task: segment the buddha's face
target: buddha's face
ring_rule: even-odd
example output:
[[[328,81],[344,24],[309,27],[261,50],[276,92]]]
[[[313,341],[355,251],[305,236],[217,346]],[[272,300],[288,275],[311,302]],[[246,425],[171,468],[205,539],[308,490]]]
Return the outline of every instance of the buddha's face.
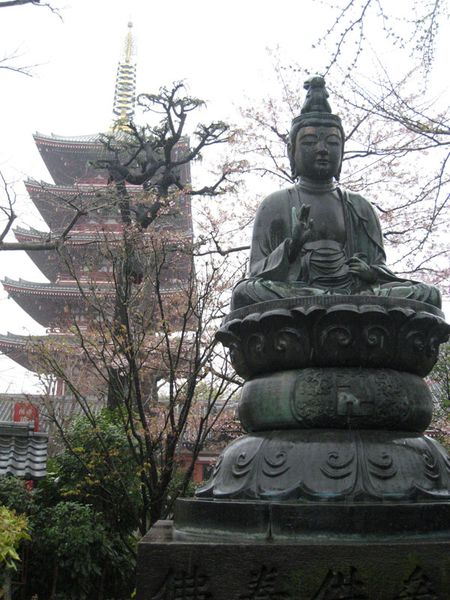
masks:
[[[340,131],[337,127],[329,126],[306,126],[300,128],[297,134],[295,147],[294,158],[297,174],[308,178],[315,181],[329,181],[339,173],[342,156],[342,140]]]

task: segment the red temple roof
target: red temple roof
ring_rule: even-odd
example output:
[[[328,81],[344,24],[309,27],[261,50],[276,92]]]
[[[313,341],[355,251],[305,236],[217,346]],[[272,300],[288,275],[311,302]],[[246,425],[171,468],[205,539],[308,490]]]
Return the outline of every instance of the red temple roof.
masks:
[[[51,283],[41,283],[5,278],[3,285],[7,293],[34,319],[49,330],[64,332],[76,321],[82,326],[91,310],[83,292],[87,295],[97,293],[114,301],[114,289],[108,281],[111,275],[107,268],[103,265],[95,242],[107,240],[115,244],[114,236],[123,230],[114,186],[107,187],[106,172],[93,167],[91,163],[106,156],[106,151],[102,143],[100,134],[77,136],[44,135],[37,133],[34,138],[40,153],[56,184],[48,184],[31,180],[24,182],[28,193],[50,230],[49,234],[32,229],[17,228],[14,233],[21,243],[42,242],[57,238],[72,220],[78,209],[84,209],[87,214],[80,217],[65,242],[61,254],[54,250],[28,251],[29,256]],[[148,230],[165,231],[173,240],[174,249],[185,240],[192,240],[191,197],[182,195],[170,209],[160,213]],[[192,264],[187,254],[174,252],[173,259],[166,258],[166,266],[161,273],[160,284],[165,295],[178,294],[182,284],[192,276]],[[23,336],[0,336],[0,350],[24,366],[30,368]],[[89,264],[89,278],[94,280],[94,290],[86,279],[82,292],[69,271],[63,255],[64,251],[71,257],[78,277],[82,278],[85,269]],[[128,190],[137,204],[146,202],[141,186],[129,186]],[[174,159],[180,158],[189,146],[189,140],[185,137],[174,150]],[[190,165],[186,164],[180,167],[180,178],[183,183],[190,182]]]
[[[71,221],[75,215],[77,209],[86,210],[86,215],[81,216],[77,222],[77,228],[87,227],[91,224],[99,224],[112,219],[119,222],[119,212],[113,191],[109,192],[105,184],[94,186],[90,185],[64,186],[50,184],[28,180],[24,184],[31,199],[51,231],[63,230]]]
[[[72,185],[76,183],[96,183],[105,184],[107,176],[106,171],[95,168],[91,163],[106,156],[106,150],[100,140],[100,134],[71,137],[66,137],[52,134],[48,135],[36,133],[33,137],[46,166],[56,184],[63,185]]]
[[[73,279],[74,271],[79,279],[84,273],[84,266],[89,264],[89,277],[108,281],[106,260],[99,251],[98,243],[108,240],[108,245],[112,246],[120,235],[121,229],[118,224],[114,230],[111,225],[109,231],[95,231],[84,229],[72,229],[60,250],[26,250],[27,254],[40,270],[51,282],[55,282],[59,279],[66,280]],[[29,244],[52,241],[58,238],[58,231],[53,235],[48,232],[43,232],[33,229],[16,228],[13,232],[20,243]]]
[[[54,134],[48,135],[36,133],[33,137],[46,166],[54,181],[58,185],[73,185],[77,183],[104,185],[108,179],[107,170],[99,169],[92,164],[101,159],[108,158],[108,152],[101,140],[101,134],[68,137]],[[173,156],[175,160],[180,159],[189,146],[189,139],[186,137],[181,139],[173,150]],[[189,162],[180,167],[180,180],[185,183],[191,180]]]
[[[99,228],[120,231],[122,226],[114,187],[85,185],[71,186],[59,186],[28,180],[25,184],[28,194],[51,231],[55,232],[62,231],[71,221],[76,213],[76,208],[85,210],[87,214],[80,217],[76,224],[76,230],[98,229]],[[162,214],[156,218],[153,227],[168,227],[186,231],[192,235],[191,196],[181,196],[171,211],[172,215]],[[129,186],[128,190],[136,204],[145,203],[141,186]]]
[[[38,251],[27,252],[28,255],[45,276],[51,281],[55,281],[59,272],[67,271],[67,270],[57,251],[51,250],[40,250]],[[37,243],[49,241],[49,233],[42,232],[32,229],[28,230],[19,228],[14,229],[14,234],[19,243]]]
[[[34,346],[42,339],[46,339],[48,336],[26,336],[13,334],[9,332],[5,335],[0,334],[0,352],[6,355],[20,365],[29,370],[33,370],[33,362],[31,356],[33,353],[33,344]]]
[[[74,350],[81,351],[74,338],[71,334],[64,333],[62,334],[52,333],[44,335],[18,335],[8,332],[6,335],[0,334],[0,353],[4,354],[25,368],[32,371],[37,370],[42,371],[42,366],[40,358],[44,348],[48,351],[54,351],[56,347],[58,354],[67,349],[71,357],[74,357]],[[47,364],[45,368],[49,368]]]
[[[15,281],[7,277],[1,282],[10,297],[38,323],[50,330],[65,332],[76,322],[81,326],[96,314],[99,306],[108,313],[107,301],[111,303],[111,314],[113,310],[115,290],[114,285],[107,281],[88,281],[80,283],[81,287],[74,281],[65,281],[59,280],[53,283],[32,282],[21,279]],[[161,293],[167,296],[179,294],[185,287],[182,282],[190,271],[183,272],[182,277],[174,277],[172,271],[168,270],[161,274]],[[151,286],[147,288],[147,293],[151,296],[153,291]],[[91,305],[88,298],[98,298]],[[184,267],[189,270],[189,263]]]
[[[16,291],[21,293],[34,294],[48,296],[71,296],[78,297],[83,293],[75,281],[57,281],[56,283],[34,282],[22,279],[16,280],[6,277],[2,282],[4,287],[8,292],[12,292]],[[95,291],[110,289],[110,285],[100,284],[96,287]],[[86,285],[82,289],[87,293],[89,284],[86,281]]]
[[[86,316],[91,312],[84,296],[100,295],[104,297],[112,296],[115,292],[110,284],[98,281],[93,289],[87,282],[82,291],[74,281],[58,281],[54,283],[42,283],[32,282],[20,279],[16,281],[6,277],[2,282],[4,289],[30,316],[43,326],[50,329],[62,329],[70,327],[75,320],[81,323]]]

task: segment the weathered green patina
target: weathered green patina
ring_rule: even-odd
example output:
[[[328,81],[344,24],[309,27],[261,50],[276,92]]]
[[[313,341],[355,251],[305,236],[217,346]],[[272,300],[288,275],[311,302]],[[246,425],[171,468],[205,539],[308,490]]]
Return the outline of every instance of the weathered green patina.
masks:
[[[233,292],[232,310],[258,302],[282,298],[329,294],[391,296],[417,300],[441,307],[440,292],[433,286],[397,277],[387,266],[380,223],[372,205],[363,197],[340,188],[337,181],[341,170],[344,136],[339,117],[331,113],[323,78],[315,77],[307,83],[308,95],[301,115],[293,121],[288,148],[293,175],[300,178],[294,187],[273,193],[264,200],[257,213],[254,226],[250,260],[249,277],[238,283]]]

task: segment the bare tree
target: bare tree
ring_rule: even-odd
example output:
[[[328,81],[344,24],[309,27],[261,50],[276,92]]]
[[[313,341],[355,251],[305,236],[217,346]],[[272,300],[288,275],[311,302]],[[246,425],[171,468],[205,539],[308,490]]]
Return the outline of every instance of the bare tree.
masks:
[[[17,64],[16,61],[23,58],[17,49],[16,51],[10,52],[1,58],[0,59],[0,69],[22,74],[28,76],[32,76],[32,71],[38,65],[25,65]],[[48,9],[59,17],[61,18],[60,11],[47,2],[41,2],[41,0],[0,0],[0,9],[5,8],[24,6],[28,5],[38,7],[44,7]]]
[[[412,2],[409,14],[404,14],[406,9],[386,0],[347,0],[332,5],[327,13],[331,20],[325,27],[324,33],[316,44],[330,49],[328,61],[323,74],[328,74],[337,66],[341,68],[347,78],[350,77],[365,50],[369,48],[371,26],[383,32],[385,40],[401,50],[408,51],[415,63],[425,74],[429,73],[433,65],[440,26],[448,14],[448,0],[424,0],[420,2]]]
[[[114,292],[107,295],[100,293],[93,280],[91,287],[79,280],[79,287],[83,291],[87,317],[82,324],[75,320],[70,339],[54,338],[30,346],[36,370],[64,381],[67,396],[90,421],[94,435],[102,436],[96,427],[98,407],[105,404],[113,382],[116,401],[115,409],[129,442],[141,482],[140,532],[144,533],[153,522],[169,514],[175,497],[187,488],[196,459],[210,437],[214,427],[220,425],[229,400],[237,389],[239,382],[214,338],[215,331],[224,314],[228,301],[226,292],[237,275],[227,272],[226,259],[218,255],[194,262],[195,244],[182,240],[174,247],[173,234],[158,230],[148,232],[144,239],[140,234],[134,243],[145,258],[145,275],[140,284],[134,283],[131,273],[123,274],[124,248],[104,242],[103,251],[109,255],[113,271]],[[48,411],[62,438],[66,443],[64,414],[49,395],[46,400]],[[173,478],[179,464],[180,454],[184,455],[185,470],[173,489]],[[127,290],[126,306],[122,306],[120,328],[117,322],[117,300],[122,297],[125,286]],[[120,375],[111,380],[111,370]],[[105,461],[111,459],[105,446]],[[72,452],[77,456],[77,448],[70,448]]]
[[[138,127],[132,122],[123,127],[119,134],[104,137],[104,142],[109,158],[97,162],[98,168],[106,168],[116,189],[123,229],[124,264],[118,272],[116,290],[115,319],[117,331],[121,331],[127,324],[129,318],[126,311],[133,281],[139,282],[143,276],[136,251],[136,241],[134,233],[130,233],[133,212],[138,230],[146,230],[162,212],[170,212],[182,193],[187,197],[200,196],[214,197],[234,190],[236,185],[235,176],[242,171],[242,163],[225,163],[214,181],[198,189],[193,189],[189,177],[183,176],[183,169],[189,168],[190,164],[200,159],[204,150],[210,147],[228,143],[233,134],[228,125],[222,122],[213,122],[207,125],[199,123],[195,128],[189,145],[185,136],[187,117],[203,105],[201,100],[185,95],[184,85],[178,81],[170,88],[162,87],[158,94],[143,94],[138,97],[138,104],[143,108],[144,114],[156,115],[156,123]],[[111,364],[108,403],[112,409],[122,401],[116,390],[121,389],[123,374]],[[146,194],[146,203],[133,206],[127,185],[139,185]]]
[[[104,140],[110,157],[97,163],[110,173],[110,184],[102,197],[120,210],[121,233],[104,230],[97,239],[98,261],[108,265],[109,285],[99,285],[97,267],[93,266],[91,277],[85,270],[80,274],[78,259],[67,244],[60,251],[83,301],[64,316],[73,322],[68,336],[54,336],[35,344],[30,339],[30,359],[38,372],[64,382],[67,396],[90,421],[94,435],[102,435],[96,426],[98,406],[107,404],[119,419],[133,455],[140,480],[141,501],[138,518],[141,534],[158,519],[169,514],[176,496],[187,489],[197,457],[216,426],[224,421],[223,413],[239,382],[213,336],[228,306],[229,292],[243,266],[229,259],[231,248],[225,246],[219,234],[220,226],[209,205],[226,195],[229,203],[244,164],[227,162],[220,166],[211,182],[195,188],[184,171],[208,147],[227,142],[233,133],[223,122],[196,126],[190,145],[183,132],[188,114],[201,106],[201,101],[184,96],[180,83],[170,89],[163,88],[159,94],[142,96],[140,101],[147,110],[158,111],[158,123],[140,128],[131,122]],[[205,209],[198,211],[197,240],[183,222],[183,208],[191,197]],[[65,431],[64,414],[49,395],[46,400],[48,411],[65,444],[69,444]],[[181,454],[185,470],[174,488],[174,476],[179,464]],[[112,461],[105,444],[105,461]],[[77,448],[68,448],[77,456]]]
[[[19,6],[30,5],[49,8],[53,12],[58,12],[49,3],[45,2],[41,2],[41,0],[0,0],[0,8],[17,7]]]

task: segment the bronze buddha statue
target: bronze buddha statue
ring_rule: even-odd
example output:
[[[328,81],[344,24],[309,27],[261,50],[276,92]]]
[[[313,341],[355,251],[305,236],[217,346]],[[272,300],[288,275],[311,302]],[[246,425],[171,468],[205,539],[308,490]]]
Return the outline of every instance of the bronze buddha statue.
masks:
[[[362,196],[340,188],[338,182],[342,163],[344,133],[340,118],[332,114],[323,77],[316,76],[304,83],[308,93],[300,115],[293,120],[289,137],[288,150],[293,176],[298,181],[293,187],[273,193],[264,199],[257,212],[254,225],[248,277],[237,284],[232,295],[232,310],[258,302],[272,299],[327,294],[390,296],[421,301],[440,308],[441,298],[438,289],[431,285],[400,278],[387,268],[380,223],[372,205]]]

